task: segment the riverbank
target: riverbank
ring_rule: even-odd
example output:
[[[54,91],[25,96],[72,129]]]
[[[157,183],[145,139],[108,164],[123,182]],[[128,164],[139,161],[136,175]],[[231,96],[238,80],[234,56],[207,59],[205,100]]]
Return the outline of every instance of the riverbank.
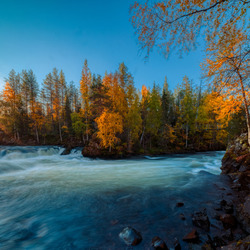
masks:
[[[162,147],[163,146],[153,146],[149,148],[145,148],[140,145],[135,145],[130,151],[126,145],[121,145],[114,148],[110,153],[109,149],[102,148],[97,138],[91,140],[84,144],[83,142],[76,138],[72,137],[65,139],[61,142],[58,138],[49,137],[43,140],[38,143],[36,140],[29,138],[16,139],[9,135],[4,134],[4,132],[0,130],[0,145],[9,146],[60,146],[65,148],[64,154],[69,154],[73,148],[83,148],[82,153],[83,157],[106,159],[127,159],[132,157],[141,156],[155,156],[159,155],[180,154],[187,154],[199,152],[216,151],[226,150],[226,146],[222,144],[218,144],[212,145],[209,144],[205,145],[194,145],[190,144],[186,149],[185,145],[174,145]]]
[[[234,205],[235,215],[236,218],[243,231],[247,234],[250,235],[250,148],[247,141],[247,134],[242,134],[242,135],[230,143],[224,156],[222,160],[222,165],[221,170],[223,175],[229,176],[231,180],[230,185],[235,194],[232,201]],[[232,243],[228,247],[228,249],[240,249],[244,250],[246,249],[250,249],[250,240],[249,236],[245,239],[242,239]]]
[[[84,150],[84,145],[83,147],[82,143],[76,144],[69,144],[71,145],[65,144],[41,144],[26,142],[28,143],[21,142],[19,143],[15,141],[7,143],[0,143],[0,146],[38,146],[36,147],[43,146],[43,147],[50,146],[54,147],[52,146],[61,147],[65,149],[62,151],[62,155],[69,155],[73,150],[81,148],[83,157],[85,157],[93,159],[114,160],[129,159],[139,157],[145,157],[143,156],[154,157],[167,155],[180,154],[191,154],[207,152],[220,151],[225,151],[225,148],[206,150],[206,149],[199,150],[189,149],[174,149],[162,151],[162,150],[156,151],[158,150],[152,150],[154,151],[147,150],[134,153],[130,153],[124,152],[117,154],[115,152],[101,151],[97,153],[89,153]]]

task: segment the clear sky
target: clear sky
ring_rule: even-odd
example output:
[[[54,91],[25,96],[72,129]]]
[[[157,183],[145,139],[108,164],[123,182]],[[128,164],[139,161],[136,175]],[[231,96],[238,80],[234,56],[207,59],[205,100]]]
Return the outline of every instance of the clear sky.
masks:
[[[124,62],[134,77],[136,87],[140,89],[142,85],[151,86],[155,82],[162,86],[166,75],[170,86],[173,89],[182,79],[185,74],[199,84],[201,72],[200,67],[203,56],[202,47],[181,58],[173,52],[168,60],[154,51],[146,62],[140,53],[135,34],[129,19],[129,6],[134,1],[124,0],[9,0],[0,0],[0,89],[3,84],[3,80],[12,68],[18,73],[23,69],[33,69],[40,84],[47,74],[55,67],[64,71],[68,82],[73,81],[78,85],[81,75],[81,70],[85,57],[92,72],[104,75],[105,71],[114,72],[118,67],[119,63]]]

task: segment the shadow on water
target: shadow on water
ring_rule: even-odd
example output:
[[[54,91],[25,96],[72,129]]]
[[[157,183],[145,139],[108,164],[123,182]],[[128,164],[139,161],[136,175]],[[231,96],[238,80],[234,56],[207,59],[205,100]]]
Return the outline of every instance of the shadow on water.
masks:
[[[190,232],[192,227],[191,214],[196,211],[206,207],[212,224],[211,231],[216,231],[218,222],[213,218],[214,204],[220,199],[227,188],[228,179],[212,172],[219,173],[219,166],[212,166],[215,160],[219,162],[223,153],[191,155],[183,157],[167,157],[161,160],[155,159],[144,159],[112,161],[97,160],[93,161],[75,156],[59,156],[60,148],[53,152],[26,152],[30,156],[20,158],[10,157],[11,152],[0,156],[0,170],[6,162],[14,166],[27,164],[33,161],[33,166],[22,166],[26,170],[21,170],[0,174],[0,249],[128,249],[119,239],[118,234],[126,226],[132,226],[142,234],[143,240],[135,249],[149,249],[152,238],[157,235],[166,241],[169,246],[173,246],[174,237],[179,238],[183,249],[189,249],[187,244],[181,241],[184,235]],[[202,241],[206,239],[206,232],[200,231]],[[176,202],[184,202],[184,207],[177,207]],[[184,214],[187,220],[181,220],[180,214]],[[8,162],[6,159],[9,154]]]

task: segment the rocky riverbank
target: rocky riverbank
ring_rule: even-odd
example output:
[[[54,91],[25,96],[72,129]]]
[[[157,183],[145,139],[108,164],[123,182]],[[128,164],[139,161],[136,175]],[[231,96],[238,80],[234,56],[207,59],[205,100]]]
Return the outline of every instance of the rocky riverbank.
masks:
[[[226,153],[222,160],[222,167],[221,167],[223,175],[228,175],[232,180],[231,184],[231,188],[235,191],[236,195],[234,197],[233,202],[235,209],[235,213],[236,219],[239,224],[246,234],[250,235],[250,152],[250,148],[247,142],[247,134],[243,134],[239,137],[228,146]],[[247,237],[247,238],[233,243],[226,248],[222,249],[250,249],[250,236]]]

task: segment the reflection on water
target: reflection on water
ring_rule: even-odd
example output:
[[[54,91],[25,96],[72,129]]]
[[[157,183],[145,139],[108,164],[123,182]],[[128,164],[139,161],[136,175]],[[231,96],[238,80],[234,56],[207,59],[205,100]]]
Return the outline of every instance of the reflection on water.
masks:
[[[211,202],[220,195],[215,185],[224,185],[219,175],[221,160],[224,152],[218,152],[200,153],[192,155],[175,155],[163,157],[148,157],[123,160],[94,160],[82,157],[79,149],[66,156],[61,156],[62,149],[58,147],[0,147],[0,249],[87,249],[91,248],[104,249],[127,249],[120,241],[118,235],[122,228],[128,225],[132,226],[142,233],[143,241],[136,249],[145,249],[149,247],[151,239],[157,234],[171,244],[175,237],[182,238],[184,232],[188,231],[190,226],[190,212],[202,206],[209,208]],[[179,219],[179,213],[184,213],[187,218],[186,222]],[[178,201],[184,202],[185,206],[181,208],[175,208]]]

